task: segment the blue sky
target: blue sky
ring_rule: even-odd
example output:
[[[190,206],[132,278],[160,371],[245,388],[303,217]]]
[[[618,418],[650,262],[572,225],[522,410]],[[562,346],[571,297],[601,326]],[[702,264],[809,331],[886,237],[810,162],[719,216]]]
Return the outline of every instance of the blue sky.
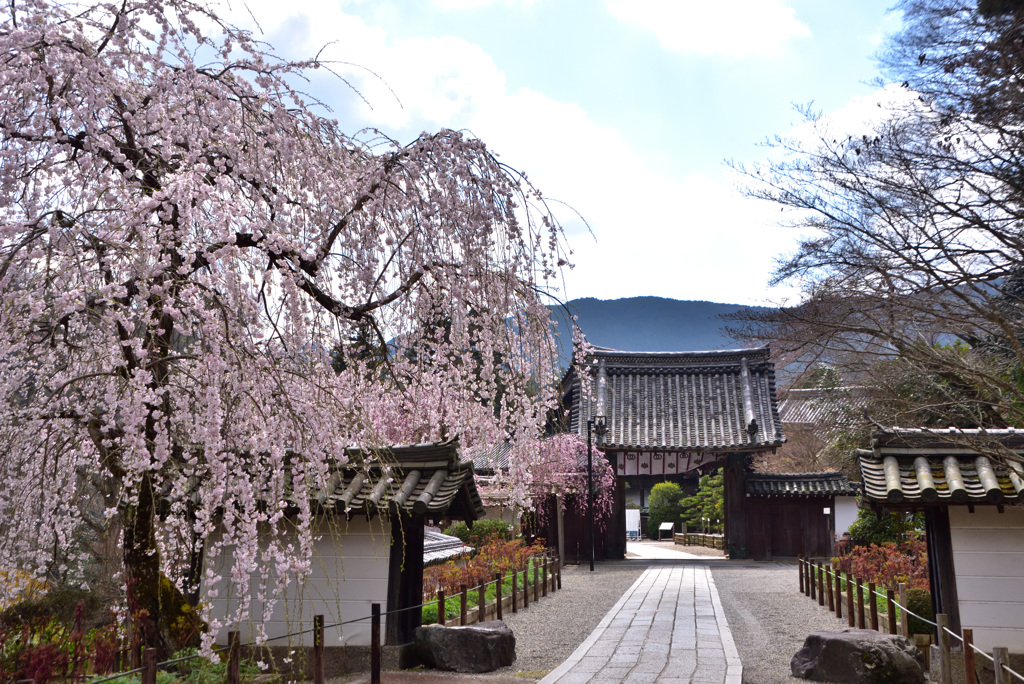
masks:
[[[483,139],[504,161],[527,173],[548,197],[564,202],[583,215],[594,235],[567,209],[555,209],[567,232],[576,267],[568,273],[561,297],[611,298],[644,295],[753,304],[795,297],[793,289],[768,290],[766,283],[776,256],[793,248],[795,233],[777,225],[780,210],[743,197],[723,159],[753,164],[768,154],[759,144],[772,135],[789,133],[800,120],[792,105],[811,102],[823,112],[854,111],[877,96],[875,59],[885,35],[899,27],[899,15],[887,11],[893,0],[734,0],[728,3],[685,0],[295,0],[288,5],[272,0],[232,0],[229,12],[236,22],[248,25],[247,7],[276,51],[290,57],[310,56],[320,50],[367,100],[368,105],[334,79],[320,76],[310,84],[310,92],[329,104],[346,131],[374,126],[401,143],[442,127],[466,129]]]

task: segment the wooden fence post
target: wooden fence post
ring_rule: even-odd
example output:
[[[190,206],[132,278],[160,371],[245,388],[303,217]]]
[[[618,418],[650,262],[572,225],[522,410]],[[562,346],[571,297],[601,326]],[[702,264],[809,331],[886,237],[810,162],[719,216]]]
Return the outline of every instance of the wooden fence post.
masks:
[[[848,571],[846,574],[846,617],[850,627],[856,627],[856,618],[857,614],[854,610],[853,603],[853,579]]]
[[[381,607],[379,603],[373,603],[371,606],[371,684],[380,684],[381,680],[381,640],[380,636],[381,628]],[[463,589],[463,606],[465,606],[465,585],[462,585]]]
[[[460,625],[465,626],[468,621],[468,590],[467,585],[463,583],[464,584],[460,584]]]
[[[478,589],[478,618],[477,622],[481,623],[486,621],[486,588],[487,582],[482,579]]]
[[[503,621],[503,608],[502,604],[503,600],[502,595],[502,578],[500,573],[495,572],[494,577],[495,577],[496,595],[496,619],[499,621]]]
[[[324,614],[314,615],[313,626],[313,680],[314,684],[324,684]]]
[[[801,593],[805,593],[804,570],[804,560],[802,557],[798,557],[799,581],[799,589]]]
[[[816,587],[815,568],[813,563],[809,565],[809,574],[808,578],[809,584],[809,596],[811,600],[816,600]]]
[[[829,574],[835,572],[831,566],[826,566],[825,579],[827,594],[827,602],[829,611],[834,612],[835,608],[835,604],[832,579]]]
[[[936,615],[937,631],[940,659],[939,668],[939,684],[952,684],[952,678],[950,654],[950,641],[949,634],[946,630],[948,626],[948,619],[947,614],[941,614]]]
[[[548,590],[549,566],[549,559],[545,554],[541,569],[542,577],[542,596],[547,596]]]
[[[518,599],[517,595],[518,591],[518,569],[513,567],[512,575],[511,602],[512,611],[514,614],[518,612],[517,605]]]
[[[824,574],[823,564],[819,562],[817,566],[818,600],[819,606],[825,606]]]
[[[529,561],[524,565],[523,572],[523,608],[526,609],[529,605]]]
[[[446,615],[446,601],[444,588],[438,590],[438,624],[445,627]]]
[[[810,561],[805,559],[805,595],[813,599],[814,597],[814,590],[812,568]]]
[[[901,635],[904,636],[909,637],[909,617],[906,608],[908,602],[907,591],[907,584],[902,582],[898,584],[898,591],[900,608],[900,621]]]
[[[228,635],[228,642],[229,650],[227,672],[227,684],[239,684],[240,678],[240,635],[238,631],[230,631]]]
[[[865,629],[865,617],[863,588],[863,584],[862,580],[858,578],[856,582],[857,610],[857,627],[861,629]]]
[[[1010,677],[1004,671],[1003,666],[1007,664],[1009,660],[1008,648],[1004,647],[995,647],[993,650],[993,665],[995,677],[994,684],[1010,684]]]
[[[156,684],[157,666],[157,650],[154,648],[147,648],[143,650],[142,665],[144,669],[142,673],[141,680],[142,684]],[[229,632],[229,643],[232,635],[234,635],[236,646],[237,644],[238,632]],[[234,682],[230,682],[230,684],[237,684],[237,665],[236,668],[236,678]],[[236,652],[237,648],[233,648],[232,653]],[[229,668],[229,678],[231,671]]]
[[[970,628],[963,628],[962,634],[964,653],[964,664],[965,684],[977,684],[975,665],[975,656],[973,646],[973,630]]]
[[[837,570],[834,570],[835,590],[835,610],[836,618],[842,619],[843,613],[842,604],[843,600],[841,580],[841,572]]]
[[[539,567],[539,565],[535,557],[533,564],[533,599],[536,603],[539,597]]]
[[[894,593],[892,589],[887,589],[886,592],[887,612],[888,618],[888,630],[890,634],[897,634],[897,624],[895,608]]]
[[[869,582],[868,589],[868,597],[870,601],[870,617],[871,629],[875,631],[879,631],[879,626],[877,605],[876,596],[876,586],[875,582]]]
[[[562,561],[560,557],[556,553],[556,566],[555,564],[556,572],[556,589],[561,591],[562,585]]]

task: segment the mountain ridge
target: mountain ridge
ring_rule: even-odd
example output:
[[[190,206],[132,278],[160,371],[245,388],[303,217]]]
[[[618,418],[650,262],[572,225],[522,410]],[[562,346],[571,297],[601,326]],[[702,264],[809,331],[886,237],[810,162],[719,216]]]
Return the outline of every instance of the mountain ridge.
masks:
[[[678,300],[654,296],[643,296],[606,300],[589,297],[571,300],[564,305],[551,305],[561,353],[566,356],[571,344],[570,319],[573,314],[577,317],[577,322],[590,344],[625,351],[698,351],[737,348],[743,346],[725,332],[722,316],[744,310],[759,310],[765,307],[691,300]]]

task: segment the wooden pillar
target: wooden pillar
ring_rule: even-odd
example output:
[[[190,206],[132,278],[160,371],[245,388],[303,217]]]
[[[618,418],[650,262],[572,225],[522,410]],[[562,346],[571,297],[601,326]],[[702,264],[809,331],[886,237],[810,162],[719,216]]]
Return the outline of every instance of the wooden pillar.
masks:
[[[960,634],[961,628],[954,570],[948,509],[943,506],[927,508],[925,512],[926,536],[933,607],[933,614],[945,614],[949,622],[949,629]]]
[[[424,528],[425,522],[424,516],[401,511],[393,511],[391,517],[391,530],[392,536],[390,550],[385,644],[399,645],[413,642],[415,629],[421,625],[421,610],[401,610],[422,604]]]
[[[607,523],[605,554],[603,558],[611,560],[620,560],[625,559],[626,550],[625,479],[616,475],[613,497],[612,513]],[[608,458],[608,456],[595,450],[594,456],[595,460],[599,458]],[[595,546],[600,550],[600,544],[595,541]],[[614,473],[615,463],[611,463]],[[598,552],[598,558],[602,557]]]
[[[731,559],[739,559],[746,558],[748,551],[747,528],[744,507],[746,495],[745,483],[746,479],[745,456],[741,454],[730,454],[726,458],[724,481],[725,550]]]
[[[556,525],[557,537],[557,545],[559,558],[565,558],[565,535],[563,509],[563,498],[561,494],[556,494],[554,498],[555,504]]]

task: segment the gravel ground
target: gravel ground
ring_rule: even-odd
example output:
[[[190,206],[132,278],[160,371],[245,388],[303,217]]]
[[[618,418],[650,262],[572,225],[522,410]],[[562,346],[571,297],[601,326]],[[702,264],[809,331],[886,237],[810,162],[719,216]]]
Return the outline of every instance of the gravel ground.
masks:
[[[754,684],[790,684],[801,680],[790,675],[790,659],[801,648],[807,635],[814,631],[842,629],[848,625],[845,619],[836,619],[833,614],[799,592],[797,565],[793,563],[771,562],[727,561],[711,564],[713,577],[743,666],[743,682]]]
[[[712,558],[717,558],[724,559],[724,551],[702,546],[698,546],[678,545],[670,541],[643,541],[638,544],[632,542],[627,545],[627,558],[641,557],[640,555],[631,553],[630,550],[637,548],[639,546],[655,548],[686,553],[691,555]]]
[[[525,679],[539,679],[562,663],[590,634],[603,618],[648,566],[643,561],[601,561],[595,565],[595,571],[591,574],[588,564],[564,567],[562,577],[562,590],[554,592],[534,603],[527,610],[513,614],[506,612],[503,618],[515,635],[517,659],[512,666],[498,670],[494,674],[514,674]]]
[[[797,570],[795,563],[716,560],[722,553],[702,547],[676,547],[676,550],[706,556],[743,666],[743,682],[750,684],[794,684],[799,681],[790,674],[790,661],[810,632],[846,627],[846,619],[838,620],[826,609],[799,593]],[[528,610],[503,616],[517,637],[517,660],[512,666],[481,677],[444,673],[439,681],[464,682],[513,677],[524,680],[540,679],[564,661],[590,634],[606,614],[649,566],[664,564],[671,561],[635,559],[629,561],[599,561],[591,574],[587,565],[566,566],[563,571],[563,588],[530,605]],[[330,683],[350,682],[362,684],[368,675]]]

